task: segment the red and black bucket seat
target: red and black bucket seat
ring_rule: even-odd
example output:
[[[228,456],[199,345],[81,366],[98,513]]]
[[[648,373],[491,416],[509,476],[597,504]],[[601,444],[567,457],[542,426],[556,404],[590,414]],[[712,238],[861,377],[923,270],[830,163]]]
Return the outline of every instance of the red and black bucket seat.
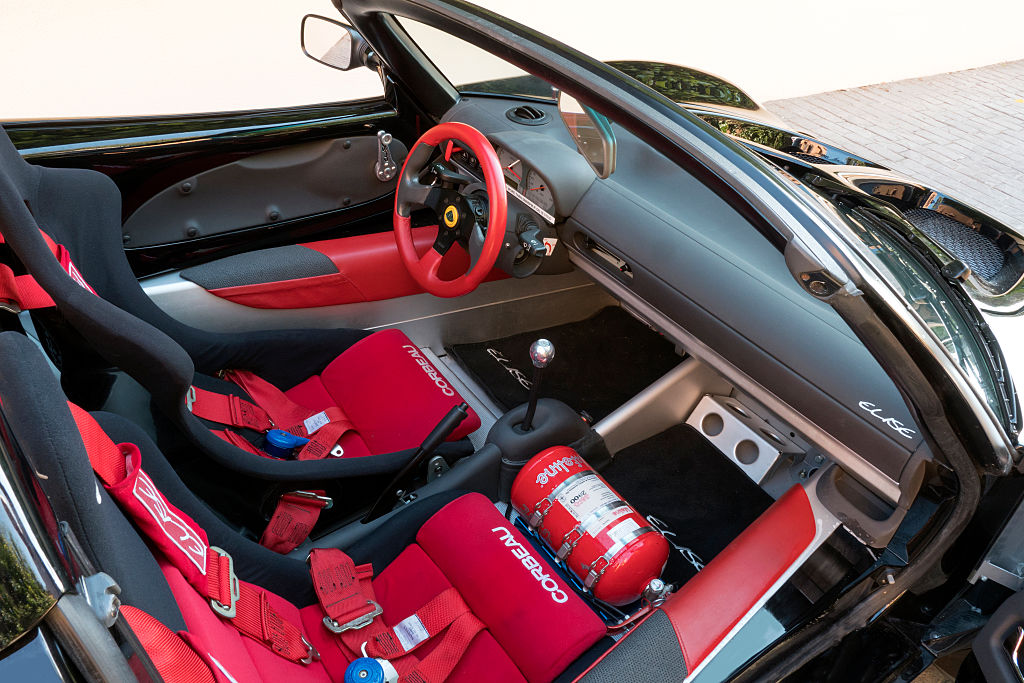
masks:
[[[257,479],[303,483],[391,473],[401,468],[434,424],[463,399],[400,330],[370,332],[354,329],[311,329],[216,334],[182,324],[157,307],[140,286],[129,265],[122,246],[120,193],[114,183],[102,173],[78,169],[46,168],[26,162],[0,128],[0,227],[7,259],[0,259],[0,298],[7,298],[6,308],[53,299],[61,320],[109,363],[125,371],[149,392],[156,407],[176,425],[176,431],[221,466]],[[262,434],[275,413],[330,421],[340,435],[341,457],[333,457],[322,448],[313,457],[287,461],[261,456]],[[464,436],[480,425],[479,419],[472,411],[440,453],[452,459],[473,452]],[[73,372],[74,343],[59,345],[65,381]],[[215,376],[233,370],[249,382],[231,383]],[[305,433],[301,422],[277,426]],[[275,405],[258,405],[268,395]],[[252,397],[254,384],[264,396]]]
[[[329,631],[317,592],[330,582],[310,570],[302,560],[280,556],[234,532],[188,490],[143,431],[124,418],[104,412],[91,415],[67,403],[44,360],[29,340],[13,332],[0,334],[0,396],[13,440],[53,510],[51,533],[57,535],[56,521],[67,521],[89,560],[120,583],[124,615],[167,680],[304,681],[340,681],[347,665],[369,639],[370,652],[391,633],[411,653],[393,660],[407,681],[551,681],[563,676],[569,681],[610,645],[604,624],[484,496],[452,492],[430,497],[401,511],[369,537],[344,550],[354,564],[372,564],[372,595],[383,611],[369,625],[340,636]],[[234,617],[211,606],[210,588],[196,589],[194,575],[200,571],[219,587],[214,571],[228,555],[241,587],[237,598],[223,597],[219,607],[236,608]],[[457,604],[457,614],[439,615],[430,611],[450,609]],[[326,550],[328,565],[338,551]],[[301,653],[288,649],[297,642]]]

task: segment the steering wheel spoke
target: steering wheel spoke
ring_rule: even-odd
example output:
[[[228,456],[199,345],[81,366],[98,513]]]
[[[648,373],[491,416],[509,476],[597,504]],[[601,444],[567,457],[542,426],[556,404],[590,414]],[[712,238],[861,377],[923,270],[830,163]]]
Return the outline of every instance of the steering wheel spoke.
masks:
[[[454,243],[458,240],[459,234],[457,230],[449,229],[439,225],[439,229],[431,250],[443,256],[447,253]]]

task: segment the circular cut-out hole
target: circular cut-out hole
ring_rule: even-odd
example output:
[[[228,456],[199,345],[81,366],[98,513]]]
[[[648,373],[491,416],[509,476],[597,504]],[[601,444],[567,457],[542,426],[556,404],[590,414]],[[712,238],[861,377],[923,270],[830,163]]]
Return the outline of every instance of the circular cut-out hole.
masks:
[[[737,404],[733,403],[726,403],[725,405],[731,410],[737,414],[745,418],[749,418],[749,415],[742,407]]]
[[[736,444],[734,452],[739,462],[745,465],[752,465],[759,458],[759,449],[756,443],[749,439],[745,439]]]
[[[761,434],[769,440],[778,445],[783,447],[784,443],[781,437],[773,432],[767,429],[763,428],[759,430]]]
[[[713,437],[718,435],[724,430],[724,419],[717,413],[712,412],[705,415],[701,422],[701,430],[707,435]]]

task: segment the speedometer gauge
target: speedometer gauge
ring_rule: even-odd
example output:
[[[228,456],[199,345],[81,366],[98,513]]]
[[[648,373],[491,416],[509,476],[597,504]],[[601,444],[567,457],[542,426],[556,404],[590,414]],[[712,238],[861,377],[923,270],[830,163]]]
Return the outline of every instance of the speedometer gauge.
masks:
[[[535,171],[531,171],[528,175],[524,194],[528,199],[548,213],[554,214],[554,201],[553,196],[546,182]]]

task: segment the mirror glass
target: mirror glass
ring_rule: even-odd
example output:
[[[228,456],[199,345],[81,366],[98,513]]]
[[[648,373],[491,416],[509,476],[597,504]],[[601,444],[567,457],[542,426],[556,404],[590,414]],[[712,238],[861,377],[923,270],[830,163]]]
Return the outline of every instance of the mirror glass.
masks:
[[[607,118],[561,91],[558,97],[558,109],[563,121],[581,153],[601,178],[607,178],[614,171],[616,151],[615,137],[610,122]]]
[[[316,15],[306,15],[302,21],[302,48],[305,54],[316,61],[339,70],[349,70],[360,65],[355,56],[355,41],[352,28],[328,18]]]

